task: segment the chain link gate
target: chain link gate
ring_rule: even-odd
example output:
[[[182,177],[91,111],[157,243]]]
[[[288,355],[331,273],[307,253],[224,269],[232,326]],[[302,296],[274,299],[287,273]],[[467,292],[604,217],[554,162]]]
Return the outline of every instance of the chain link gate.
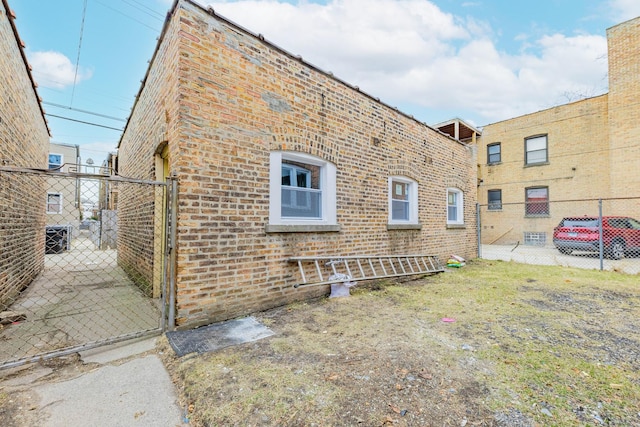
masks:
[[[174,312],[167,309],[171,269],[167,236],[171,235],[171,217],[172,181],[164,182],[135,180],[109,175],[68,172],[64,173],[0,167],[0,368],[15,366],[40,359],[60,356],[95,347],[149,335],[159,334],[168,327],[167,315]]]

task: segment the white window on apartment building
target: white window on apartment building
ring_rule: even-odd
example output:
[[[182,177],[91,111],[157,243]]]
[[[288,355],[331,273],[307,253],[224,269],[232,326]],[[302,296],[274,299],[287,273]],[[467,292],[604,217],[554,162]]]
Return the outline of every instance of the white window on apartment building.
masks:
[[[331,163],[317,157],[301,153],[281,152],[271,152],[270,157],[270,217],[269,224],[274,225],[336,225],[336,167]]]
[[[394,176],[389,178],[389,224],[418,224],[418,183],[407,177]]]
[[[49,153],[48,158],[48,169],[60,169],[63,164],[63,154]]]
[[[464,224],[463,199],[463,192],[456,188],[447,188],[447,225],[460,225]]]
[[[57,214],[62,213],[62,195],[59,193],[47,193],[47,197],[46,212],[49,214]]]
[[[548,146],[547,135],[540,135],[531,137],[525,139],[525,165],[543,164],[548,162]]]

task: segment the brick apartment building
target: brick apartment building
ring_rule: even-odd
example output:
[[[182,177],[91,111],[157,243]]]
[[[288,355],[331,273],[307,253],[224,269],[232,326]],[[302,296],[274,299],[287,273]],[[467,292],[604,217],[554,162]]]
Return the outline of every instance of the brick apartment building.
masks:
[[[564,216],[598,215],[597,199],[603,199],[603,215],[626,215],[640,217],[640,147],[637,136],[640,129],[640,105],[637,100],[640,89],[640,18],[636,18],[607,29],[609,93],[492,124],[483,127],[478,149],[478,201],[482,206],[481,223],[482,243],[512,244],[519,242],[527,244],[552,245],[552,230]]]
[[[66,224],[76,230],[79,226],[81,211],[82,207],[80,201],[80,182],[78,179],[64,180],[53,178],[49,178],[47,192],[47,224]],[[48,156],[49,161],[48,169],[55,170],[59,172],[80,172],[80,147],[77,145],[58,143],[50,143],[50,150]]]
[[[0,310],[37,276],[44,264],[45,212],[43,208],[46,200],[46,182],[42,179],[3,172],[1,168],[13,167],[46,168],[49,143],[49,131],[24,52],[14,21],[14,17],[6,1],[2,0],[0,4],[0,85]]]
[[[299,279],[297,267],[286,260],[298,256],[322,256],[420,254],[474,256],[477,248],[475,214],[477,175],[476,145],[463,143],[420,122],[245,29],[188,0],[179,0],[173,4],[118,148],[118,167],[120,175],[144,179],[162,179],[170,174],[178,178],[176,278],[177,294],[177,323],[184,327],[208,323],[328,293],[328,286],[293,288]],[[145,265],[144,257],[158,261],[151,249],[118,246],[120,261],[130,266]],[[119,215],[126,215],[129,206],[143,206],[157,202],[123,190],[118,194]],[[121,217],[119,235],[137,232]]]

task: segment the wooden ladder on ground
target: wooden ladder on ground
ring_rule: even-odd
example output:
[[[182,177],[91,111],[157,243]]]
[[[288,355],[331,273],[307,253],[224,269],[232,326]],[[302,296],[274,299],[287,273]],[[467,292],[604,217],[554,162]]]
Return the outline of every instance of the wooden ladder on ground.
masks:
[[[445,271],[436,255],[391,255],[389,256],[349,256],[297,257],[291,258],[287,261],[297,263],[302,280],[293,287],[316,285],[323,285],[348,281],[353,282],[403,276],[431,274]]]

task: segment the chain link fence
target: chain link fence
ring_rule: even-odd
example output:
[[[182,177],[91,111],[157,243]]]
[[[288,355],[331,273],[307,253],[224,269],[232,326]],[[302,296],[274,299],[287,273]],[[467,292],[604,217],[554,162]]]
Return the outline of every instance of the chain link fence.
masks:
[[[599,199],[556,201],[534,200],[529,203],[502,203],[495,201],[487,205],[478,205],[479,258],[542,265],[551,265],[615,271],[630,274],[640,274],[640,198],[618,198],[614,199]]]
[[[166,209],[167,187],[164,183],[142,182],[92,174],[43,172],[2,168],[0,174],[0,367],[14,366],[32,360],[68,354],[79,350],[161,332],[164,326],[166,283]],[[144,266],[132,266],[122,254],[122,247],[131,247],[132,239],[136,245],[133,249],[145,254]],[[118,196],[124,193],[140,194],[147,201],[145,205],[132,205],[124,210],[118,207]]]

